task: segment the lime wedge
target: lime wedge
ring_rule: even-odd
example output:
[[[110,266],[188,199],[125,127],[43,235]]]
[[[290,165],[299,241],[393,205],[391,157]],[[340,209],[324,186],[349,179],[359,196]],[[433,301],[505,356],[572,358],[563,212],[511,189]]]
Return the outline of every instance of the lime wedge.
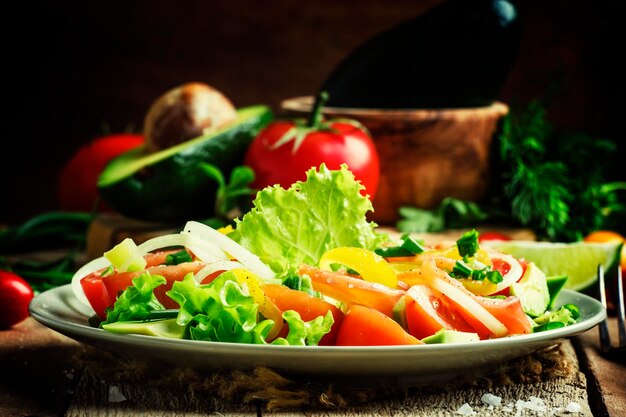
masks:
[[[592,243],[587,242],[565,243],[535,242],[528,241],[495,241],[482,244],[525,260],[534,262],[547,276],[568,275],[569,279],[564,287],[580,291],[587,289],[597,281],[597,264],[602,264],[606,272],[619,265],[622,242]]]

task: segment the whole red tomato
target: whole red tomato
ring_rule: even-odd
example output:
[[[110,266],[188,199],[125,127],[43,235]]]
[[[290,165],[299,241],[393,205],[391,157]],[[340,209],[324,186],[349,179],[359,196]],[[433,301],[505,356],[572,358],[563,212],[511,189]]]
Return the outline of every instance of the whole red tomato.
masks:
[[[479,234],[479,243],[481,243],[487,241],[508,241],[512,240],[510,236],[497,232],[485,232]]]
[[[328,96],[322,93],[315,106],[311,117],[307,123],[296,120],[272,122],[252,141],[245,158],[245,163],[255,171],[255,181],[252,186],[259,189],[277,184],[287,188],[297,181],[306,180],[306,171],[323,163],[330,169],[339,169],[342,164],[346,164],[365,188],[362,193],[373,199],[378,185],[380,170],[379,158],[374,143],[365,129],[358,122],[343,119],[322,121],[320,111]]]
[[[96,139],[89,144],[82,147],[76,152],[62,170],[59,180],[58,195],[60,209],[68,211],[88,211],[92,210],[98,195],[97,182],[100,175],[106,165],[111,159],[144,143],[143,135],[133,134],[113,134]]]
[[[33,291],[27,282],[17,275],[11,272],[0,270],[0,330],[7,329],[25,319],[29,316],[28,306],[34,295]]]

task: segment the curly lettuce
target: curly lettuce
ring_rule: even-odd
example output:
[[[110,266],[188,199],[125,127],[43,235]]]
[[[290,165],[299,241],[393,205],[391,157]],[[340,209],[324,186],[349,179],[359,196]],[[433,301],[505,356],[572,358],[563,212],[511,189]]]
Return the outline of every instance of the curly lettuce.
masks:
[[[180,310],[176,320],[178,326],[186,326],[192,340],[257,344],[265,344],[267,336],[273,324],[272,320],[267,319],[258,321],[258,305],[248,293],[247,288],[239,283],[237,276],[231,272],[225,272],[208,285],[198,285],[190,273],[183,280],[175,282],[167,295],[180,305]],[[282,315],[289,326],[289,332],[286,338],[277,338],[272,344],[303,346],[308,345],[317,345],[320,339],[331,330],[333,322],[332,314],[306,322],[302,320],[296,311],[287,311]]]
[[[149,316],[152,311],[164,310],[165,308],[157,299],[153,292],[155,288],[166,283],[166,279],[162,276],[154,275],[146,272],[132,280],[132,285],[127,288],[118,298],[115,302],[112,310],[108,310],[106,320],[103,324],[108,324],[120,321],[126,322],[143,320]]]
[[[329,170],[323,163],[317,171],[314,167],[308,171],[306,181],[296,183],[286,190],[278,186],[268,187],[257,193],[253,209],[236,222],[236,230],[232,235],[241,245],[257,255],[282,277],[292,273],[303,263],[315,265],[326,251],[337,247],[348,246],[375,250],[387,237],[374,231],[376,224],[366,220],[366,212],[373,210],[370,200],[361,194],[363,187],[344,164],[340,170]]]

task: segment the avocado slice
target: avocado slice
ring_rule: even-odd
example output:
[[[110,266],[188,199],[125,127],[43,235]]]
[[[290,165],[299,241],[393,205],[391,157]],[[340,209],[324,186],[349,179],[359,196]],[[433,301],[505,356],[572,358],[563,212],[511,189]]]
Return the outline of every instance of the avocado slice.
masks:
[[[99,179],[98,185],[101,196],[112,207],[125,216],[144,220],[170,223],[209,217],[214,214],[215,196],[218,185],[199,168],[200,163],[205,162],[218,166],[227,178],[233,168],[242,164],[247,147],[260,130],[272,119],[271,110],[265,106],[253,106],[237,110],[237,119],[232,123],[217,131],[154,153],[147,153],[145,147],[136,148],[114,159],[106,166]]]
[[[477,333],[462,332],[453,330],[446,329],[442,329],[432,335],[422,339],[422,342],[429,344],[457,343],[474,342],[479,341],[479,337]]]
[[[402,296],[394,305],[392,312],[393,314],[393,319],[402,326],[404,330],[408,331],[408,326],[406,316],[406,305],[405,296]]]
[[[154,321],[144,321],[116,322],[102,325],[102,328],[110,332],[121,334],[139,334],[143,335],[163,337],[179,339],[183,339],[186,331],[186,326],[181,326],[176,323],[176,318],[171,319]]]
[[[510,294],[519,298],[523,309],[525,313],[532,317],[537,317],[545,312],[550,302],[550,294],[545,275],[541,269],[534,263],[530,262],[523,276],[518,282],[511,285],[510,290]]]

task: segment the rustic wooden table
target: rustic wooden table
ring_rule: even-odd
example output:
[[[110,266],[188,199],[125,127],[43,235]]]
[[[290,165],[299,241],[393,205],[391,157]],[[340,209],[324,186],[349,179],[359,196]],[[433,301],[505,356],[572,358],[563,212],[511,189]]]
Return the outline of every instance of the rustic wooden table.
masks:
[[[99,404],[95,393],[86,393],[91,385],[98,382],[81,380],[83,370],[76,354],[82,348],[80,344],[40,325],[30,318],[11,329],[0,332],[0,416],[77,416],[82,415],[119,416],[142,415],[143,411],[121,408],[118,402],[103,400]],[[626,374],[626,361],[609,361],[598,354],[598,330],[594,329],[572,340],[580,370],[586,378],[580,376],[581,390],[586,390],[589,405],[583,404],[583,413],[572,415],[624,416],[626,408],[626,385],[624,381]],[[417,412],[420,401],[431,401],[437,397],[428,397],[424,399],[414,398],[387,406],[392,408],[386,411],[388,415],[414,415],[411,411]],[[527,399],[533,392],[544,391],[542,397],[548,400],[551,395],[555,396],[564,393],[550,392],[561,388],[554,386],[538,387],[532,384],[512,388],[520,397]],[[202,415],[195,412],[164,412],[154,409],[149,414],[163,416],[188,416]],[[247,415],[258,412],[254,407],[242,405],[241,411],[221,412],[222,415]],[[450,415],[454,413],[447,404],[441,404],[441,415]],[[361,407],[358,414],[369,413],[377,416],[381,411]],[[334,413],[323,412],[319,415],[350,415],[339,410]],[[294,415],[290,412],[283,413],[272,412],[267,415]],[[614,331],[617,324],[612,321]],[[308,415],[317,415],[309,411]]]

